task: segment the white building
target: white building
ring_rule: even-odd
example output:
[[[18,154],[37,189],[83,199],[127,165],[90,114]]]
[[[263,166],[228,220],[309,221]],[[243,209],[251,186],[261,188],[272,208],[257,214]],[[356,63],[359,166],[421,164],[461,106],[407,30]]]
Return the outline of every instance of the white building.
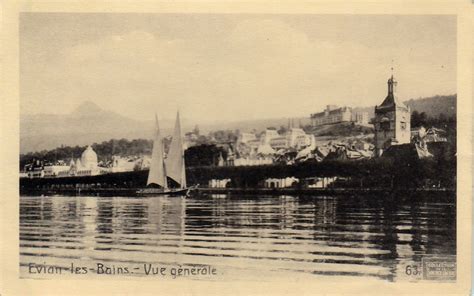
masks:
[[[44,171],[41,169],[34,169],[30,171],[28,171],[28,177],[31,178],[43,178],[44,176]]]
[[[338,107],[334,105],[327,105],[326,109],[322,112],[311,114],[311,121],[313,126],[317,126],[329,124],[333,124],[343,122],[350,122],[352,119],[352,108],[348,107]]]
[[[306,186],[309,188],[325,188],[329,185],[337,180],[337,177],[316,177],[312,178],[307,178],[306,180],[309,184]]]
[[[66,165],[48,165],[44,166],[44,176],[45,178],[58,177],[67,173],[68,175],[70,168],[70,166]]]
[[[209,180],[209,182],[208,186],[211,188],[226,188],[229,183],[230,185],[231,179],[211,179],[213,180]]]
[[[32,163],[25,166],[25,170],[28,178],[40,178],[44,177],[44,166],[43,162],[39,160],[36,160],[32,162]]]
[[[262,155],[272,155],[276,153],[276,152],[270,145],[266,144],[262,144],[258,146],[257,154]]]
[[[288,138],[287,136],[279,136],[271,139],[269,144],[273,149],[278,150],[282,149],[286,149],[289,147]]]
[[[353,118],[352,121],[359,125],[367,125],[369,124],[369,120],[368,113],[366,112],[356,112],[353,114]]]
[[[234,166],[251,166],[264,165],[268,165],[273,163],[273,159],[270,157],[260,157],[256,158],[239,158],[234,160]]]
[[[82,154],[80,159],[77,159],[75,163],[71,167],[70,171],[70,175],[81,176],[89,176],[101,174],[101,170],[98,166],[98,162],[97,155],[90,145]]]
[[[276,130],[270,129],[266,129],[262,134],[260,138],[260,143],[265,145],[269,145],[271,140],[280,136]]]
[[[299,128],[292,128],[285,134],[287,135],[275,137],[270,140],[270,146],[276,150],[292,148],[301,149],[305,147],[310,146],[312,142],[313,135],[309,135],[305,133],[303,129]]]
[[[238,137],[238,138],[237,142],[247,144],[249,141],[256,140],[256,135],[254,133],[242,132],[241,132]]]
[[[292,187],[294,184],[299,182],[299,179],[298,179],[294,177],[288,177],[286,178],[269,178],[265,180],[265,188],[285,188]]]
[[[133,171],[137,165],[137,161],[135,161],[132,159],[123,158],[119,156],[114,155],[113,157],[112,155],[112,167],[110,168],[110,172],[114,173],[115,172],[122,172]]]
[[[246,145],[249,149],[248,154],[251,155],[256,155],[259,147],[261,144],[260,140],[258,139],[254,139],[256,140],[251,140],[246,143]]]
[[[288,142],[288,143],[290,147],[294,147],[298,146],[296,145],[298,141],[298,137],[305,137],[306,135],[306,133],[300,128],[291,128],[287,134]]]

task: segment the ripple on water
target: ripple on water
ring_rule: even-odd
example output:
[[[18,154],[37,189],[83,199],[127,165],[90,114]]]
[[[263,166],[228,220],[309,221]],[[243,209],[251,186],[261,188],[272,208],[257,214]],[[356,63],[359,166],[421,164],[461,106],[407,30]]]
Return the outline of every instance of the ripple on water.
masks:
[[[456,247],[455,207],[451,204],[417,201],[388,205],[374,198],[368,201],[341,197],[331,198],[300,199],[296,197],[273,197],[201,199],[190,199],[167,197],[137,199],[122,197],[20,197],[20,256],[22,277],[31,276],[27,271],[29,263],[46,264],[68,268],[74,261],[93,268],[98,261],[131,268],[148,263],[159,264],[163,266],[193,266],[210,265],[218,269],[218,278],[257,280],[288,277],[299,278],[328,276],[333,277],[361,277],[366,279],[387,280],[392,281],[400,277],[407,263],[420,261],[422,256],[434,254],[454,255]],[[133,276],[144,276],[138,272]]]

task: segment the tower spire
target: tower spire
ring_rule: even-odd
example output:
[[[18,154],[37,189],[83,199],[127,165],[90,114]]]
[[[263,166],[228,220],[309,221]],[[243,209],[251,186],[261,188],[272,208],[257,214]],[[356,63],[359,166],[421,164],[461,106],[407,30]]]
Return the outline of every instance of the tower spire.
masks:
[[[388,93],[389,97],[391,95],[393,96],[395,94],[396,90],[397,82],[394,78],[393,73],[394,68],[393,65],[393,59],[392,61],[391,72],[391,76],[389,80],[388,81]]]
[[[393,75],[394,65],[393,67],[394,63],[394,61],[392,58],[391,71],[391,77],[393,80]]]

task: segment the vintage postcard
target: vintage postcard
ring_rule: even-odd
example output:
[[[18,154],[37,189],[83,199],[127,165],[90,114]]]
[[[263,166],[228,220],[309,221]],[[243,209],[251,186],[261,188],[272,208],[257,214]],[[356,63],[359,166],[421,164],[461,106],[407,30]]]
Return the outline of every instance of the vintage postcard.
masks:
[[[87,295],[290,294],[470,294],[471,262],[473,4],[468,1],[367,3],[361,2],[300,2],[290,3],[132,2],[80,1],[74,2],[6,1],[2,25],[3,64],[2,137],[2,223],[0,295]]]

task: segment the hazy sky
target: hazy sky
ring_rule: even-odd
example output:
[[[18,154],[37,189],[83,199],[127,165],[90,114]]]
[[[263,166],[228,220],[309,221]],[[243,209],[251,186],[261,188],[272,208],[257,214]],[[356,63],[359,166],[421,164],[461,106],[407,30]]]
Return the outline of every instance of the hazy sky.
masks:
[[[197,121],[246,119],[301,116],[320,111],[327,104],[355,106],[369,106],[380,104],[386,95],[386,82],[391,73],[390,69],[394,60],[394,73],[399,82],[399,97],[403,100],[438,94],[452,94],[456,92],[456,18],[451,16],[318,15],[196,14],[67,14],[23,13],[20,21],[21,113],[69,113],[83,101],[93,101],[103,108],[137,119],[152,119],[155,111],[163,118],[172,118],[178,106],[184,118]]]

